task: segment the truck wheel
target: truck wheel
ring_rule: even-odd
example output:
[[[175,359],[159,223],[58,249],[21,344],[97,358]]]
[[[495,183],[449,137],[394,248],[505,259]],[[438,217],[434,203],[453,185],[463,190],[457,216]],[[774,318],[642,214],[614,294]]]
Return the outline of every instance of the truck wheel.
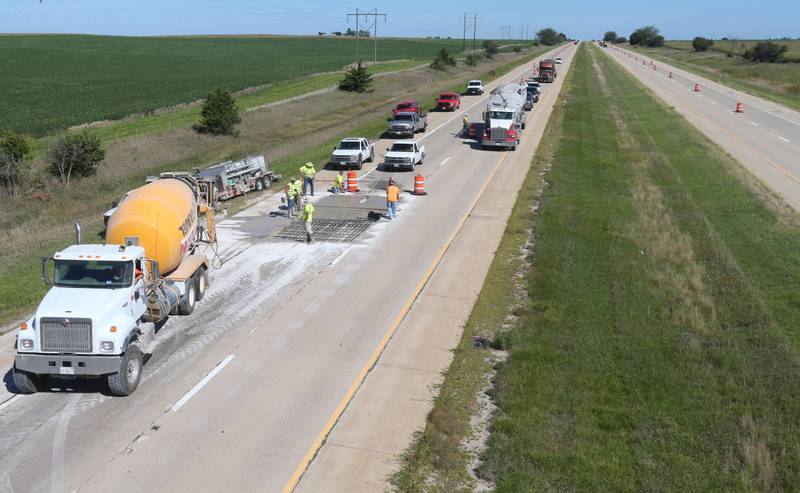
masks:
[[[188,315],[192,313],[194,309],[197,298],[197,288],[193,278],[191,278],[186,281],[186,293],[182,298],[178,306],[178,313],[181,315]]]
[[[197,287],[196,292],[196,301],[202,300],[205,294],[208,284],[208,276],[207,271],[204,267],[200,267],[194,277],[194,282]]]
[[[25,394],[31,394],[37,392],[42,379],[37,375],[17,369],[15,365],[12,371],[14,385],[18,393]]]
[[[255,180],[255,190],[257,191],[261,191],[264,189],[264,185],[263,181],[260,178]]]
[[[107,382],[110,392],[116,396],[127,396],[133,393],[140,383],[143,363],[143,356],[141,351],[136,345],[131,345],[121,359],[119,372],[107,376]]]
[[[363,161],[364,161],[361,155],[359,155],[358,158],[356,166],[357,170],[362,170],[363,166]]]
[[[269,176],[265,176],[262,178],[263,186],[266,190],[267,189],[271,187],[272,183],[272,178]]]
[[[371,152],[369,160],[370,162],[374,162],[374,147]]]

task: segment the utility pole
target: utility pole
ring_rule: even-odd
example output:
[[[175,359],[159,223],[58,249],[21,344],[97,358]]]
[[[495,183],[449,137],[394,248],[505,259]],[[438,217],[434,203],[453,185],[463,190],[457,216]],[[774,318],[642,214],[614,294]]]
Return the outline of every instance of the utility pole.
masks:
[[[462,52],[466,50],[466,39],[467,19],[467,14],[465,11],[463,18],[463,27],[462,48]]]
[[[477,15],[475,12],[473,15],[473,52],[476,48],[476,40],[477,20]]]
[[[359,50],[359,17],[369,15],[364,13],[360,13],[357,7],[355,13],[347,14],[347,21],[349,24],[350,17],[355,16],[356,20],[355,41],[356,39],[356,63],[360,63]]]
[[[377,62],[377,31],[378,17],[382,16],[385,23],[387,20],[387,14],[379,12],[377,8],[365,15],[370,15],[374,17],[374,22],[373,26],[374,34],[374,64],[378,63]]]

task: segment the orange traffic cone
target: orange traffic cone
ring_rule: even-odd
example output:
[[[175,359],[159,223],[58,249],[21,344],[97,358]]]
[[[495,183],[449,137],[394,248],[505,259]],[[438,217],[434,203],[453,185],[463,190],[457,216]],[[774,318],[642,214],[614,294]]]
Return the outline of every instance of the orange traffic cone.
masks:
[[[424,176],[420,174],[416,174],[414,182],[414,188],[413,195],[427,195],[427,192],[424,191]]]
[[[347,180],[347,191],[352,192],[358,192],[360,191],[357,185],[357,175],[355,171],[348,171]]]
[[[741,101],[737,103],[735,111],[737,113],[743,113],[743,104]]]
[[[694,92],[701,92],[700,85],[697,83],[695,83],[694,88]]]

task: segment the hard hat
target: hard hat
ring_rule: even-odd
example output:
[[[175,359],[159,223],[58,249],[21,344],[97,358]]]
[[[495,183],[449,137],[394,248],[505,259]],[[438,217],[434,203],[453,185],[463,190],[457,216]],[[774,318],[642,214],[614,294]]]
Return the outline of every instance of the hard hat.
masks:
[[[313,168],[313,164],[312,162],[308,162],[307,161],[306,166],[312,166]]]

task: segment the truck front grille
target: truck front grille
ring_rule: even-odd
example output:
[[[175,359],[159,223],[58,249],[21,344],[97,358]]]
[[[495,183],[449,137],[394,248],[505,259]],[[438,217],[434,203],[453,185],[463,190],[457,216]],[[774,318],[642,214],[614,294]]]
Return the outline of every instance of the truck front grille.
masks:
[[[491,139],[494,140],[505,140],[506,136],[506,130],[503,128],[492,128],[491,131]]]
[[[81,318],[42,318],[40,322],[42,351],[49,352],[83,353],[92,351],[92,326],[91,319]]]
[[[388,157],[384,160],[386,164],[408,164],[409,160],[405,158],[395,157]]]

